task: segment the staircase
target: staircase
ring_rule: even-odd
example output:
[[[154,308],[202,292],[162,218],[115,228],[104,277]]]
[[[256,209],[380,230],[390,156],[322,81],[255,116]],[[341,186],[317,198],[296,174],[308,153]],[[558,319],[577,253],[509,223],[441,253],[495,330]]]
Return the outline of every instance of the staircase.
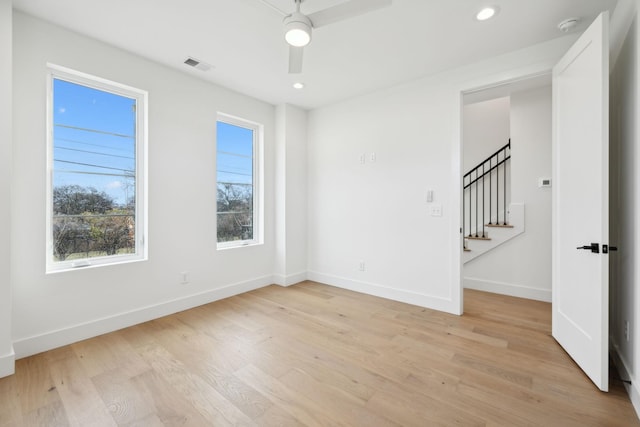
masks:
[[[463,256],[463,263],[466,263],[476,258],[523,233],[525,230],[524,224],[525,206],[523,203],[511,203],[507,209],[508,223],[507,225],[486,224],[485,229],[485,238],[465,237],[464,251]]]
[[[511,144],[510,139],[507,144],[481,162],[463,176],[463,234],[464,238],[463,251],[463,263],[468,262],[524,232],[524,203],[510,203],[508,199],[510,195],[510,170]]]

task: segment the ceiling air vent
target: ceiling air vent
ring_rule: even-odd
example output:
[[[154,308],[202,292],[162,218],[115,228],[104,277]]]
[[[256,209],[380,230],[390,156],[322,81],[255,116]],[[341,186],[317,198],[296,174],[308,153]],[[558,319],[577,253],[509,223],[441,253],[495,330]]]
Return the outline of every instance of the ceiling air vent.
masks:
[[[213,66],[197,59],[190,57],[188,57],[184,62],[184,64],[188,65],[202,71],[207,71],[214,67]]]

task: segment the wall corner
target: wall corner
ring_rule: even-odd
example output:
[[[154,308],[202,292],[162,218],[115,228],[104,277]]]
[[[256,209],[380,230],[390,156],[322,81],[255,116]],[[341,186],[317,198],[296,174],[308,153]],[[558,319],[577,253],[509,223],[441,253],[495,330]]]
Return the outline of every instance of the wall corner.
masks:
[[[6,377],[15,374],[15,353],[12,345],[11,349],[9,354],[0,357],[0,378]]]
[[[15,355],[12,344],[12,291],[11,270],[12,266],[11,233],[12,188],[13,142],[12,134],[13,130],[13,113],[12,96],[13,89],[12,66],[13,36],[12,29],[13,19],[12,2],[8,0],[0,0],[0,199],[4,201],[0,205],[0,377],[11,375],[14,371]]]

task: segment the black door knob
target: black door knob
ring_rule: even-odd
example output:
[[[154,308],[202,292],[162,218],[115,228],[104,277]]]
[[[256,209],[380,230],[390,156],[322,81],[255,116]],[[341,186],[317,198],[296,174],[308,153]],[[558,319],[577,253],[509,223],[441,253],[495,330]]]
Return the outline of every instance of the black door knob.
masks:
[[[582,250],[582,249],[586,250],[590,250],[593,253],[599,253],[599,244],[597,243],[591,243],[590,245],[586,245],[577,247],[577,249]]]

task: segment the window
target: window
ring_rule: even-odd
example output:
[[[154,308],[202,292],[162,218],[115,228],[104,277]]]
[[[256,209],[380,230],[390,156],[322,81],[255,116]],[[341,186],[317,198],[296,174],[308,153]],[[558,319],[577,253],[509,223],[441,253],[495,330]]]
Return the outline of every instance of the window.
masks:
[[[236,118],[219,114],[217,124],[217,240],[219,249],[261,243],[260,210],[259,172],[262,126]]]
[[[146,92],[56,66],[49,65],[48,135],[47,250],[47,272],[146,259],[145,236],[145,207],[146,109]]]

